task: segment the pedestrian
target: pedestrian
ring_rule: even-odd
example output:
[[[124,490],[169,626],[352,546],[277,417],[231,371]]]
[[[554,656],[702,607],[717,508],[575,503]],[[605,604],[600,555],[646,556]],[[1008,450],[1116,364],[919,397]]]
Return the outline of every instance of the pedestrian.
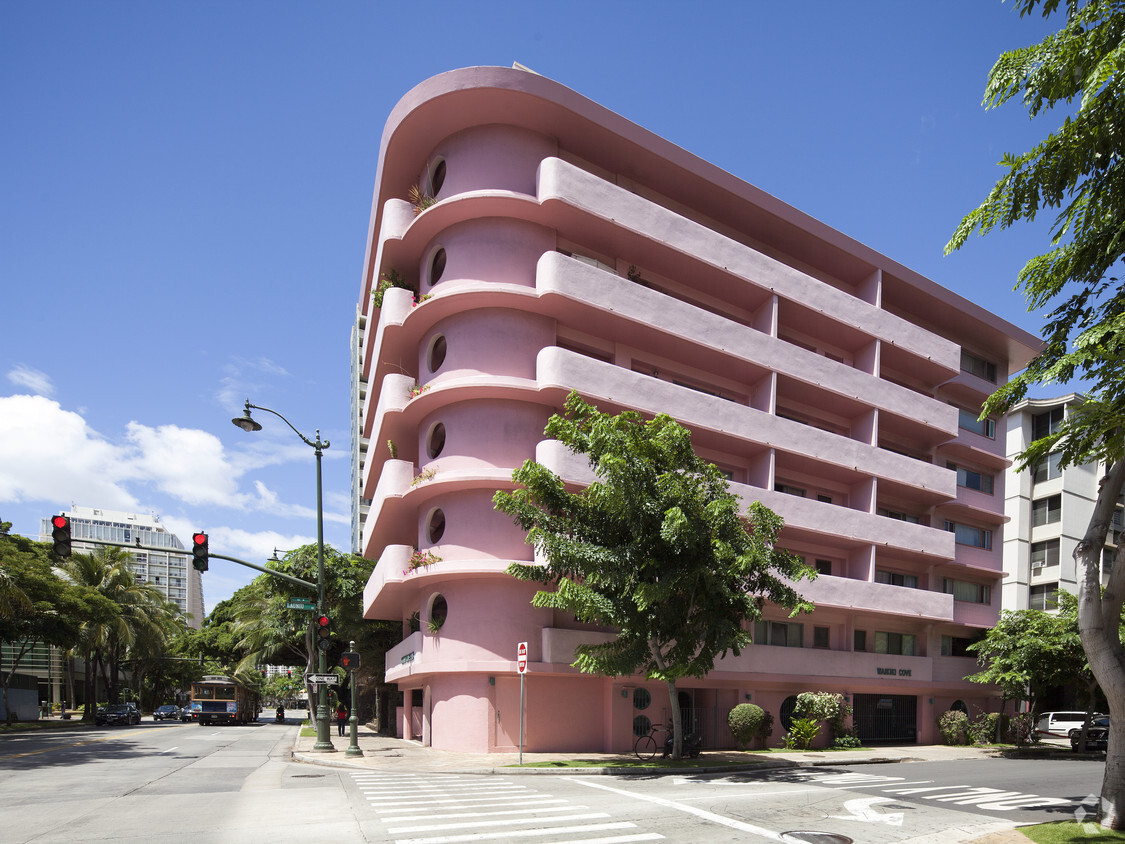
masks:
[[[336,713],[338,729],[338,736],[345,736],[345,727],[347,722],[348,714],[347,708],[343,702],[341,702],[338,707]]]

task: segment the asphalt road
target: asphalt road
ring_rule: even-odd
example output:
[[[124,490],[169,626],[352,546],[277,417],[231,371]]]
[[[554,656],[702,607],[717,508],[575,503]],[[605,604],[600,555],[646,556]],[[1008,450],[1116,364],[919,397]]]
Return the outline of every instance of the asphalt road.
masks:
[[[598,842],[801,841],[784,835],[800,830],[841,835],[857,842],[967,841],[995,828],[1067,817],[1101,784],[1102,763],[1071,760],[986,760],[787,769],[757,774],[617,777],[564,774],[459,775],[321,767],[289,761],[297,726],[265,721],[235,728],[149,721],[132,728],[70,729],[8,735],[0,739],[0,837],[6,842],[219,842],[237,844],[332,841],[449,844],[456,842]]]

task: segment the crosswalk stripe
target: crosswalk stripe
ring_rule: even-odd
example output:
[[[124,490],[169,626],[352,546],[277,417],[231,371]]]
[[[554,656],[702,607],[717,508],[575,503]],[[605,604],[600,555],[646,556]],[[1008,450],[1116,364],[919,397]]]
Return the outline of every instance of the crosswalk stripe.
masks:
[[[519,818],[493,819],[487,822],[490,827],[509,826],[532,823],[547,823],[559,821],[567,821],[590,820],[609,817],[608,813],[600,812],[591,813],[539,816],[531,818]],[[453,823],[430,824],[420,826],[388,828],[387,833],[395,835],[399,834],[472,828],[481,826],[481,821],[464,821]],[[571,811],[568,809],[559,809],[555,811]]]
[[[542,836],[590,831],[591,832],[635,828],[635,824],[628,822],[611,823],[549,828],[538,830],[516,830],[476,833],[459,835],[396,840],[396,844],[457,844],[457,842],[464,842],[510,838],[521,836]]]

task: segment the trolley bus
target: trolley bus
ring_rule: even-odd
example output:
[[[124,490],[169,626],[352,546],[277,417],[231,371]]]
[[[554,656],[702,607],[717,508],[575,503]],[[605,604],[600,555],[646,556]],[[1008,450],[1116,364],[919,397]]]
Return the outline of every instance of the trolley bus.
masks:
[[[256,693],[226,675],[205,675],[201,680],[193,682],[191,688],[191,696],[192,708],[198,712],[197,722],[202,725],[217,724],[243,724],[256,720],[258,715],[258,697]]]

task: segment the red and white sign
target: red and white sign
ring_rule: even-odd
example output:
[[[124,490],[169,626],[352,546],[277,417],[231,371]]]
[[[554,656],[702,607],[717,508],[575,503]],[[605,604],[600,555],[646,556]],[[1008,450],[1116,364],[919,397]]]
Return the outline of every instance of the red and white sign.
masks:
[[[527,667],[527,642],[520,642],[517,647],[517,666],[518,672],[522,674],[526,673]]]

